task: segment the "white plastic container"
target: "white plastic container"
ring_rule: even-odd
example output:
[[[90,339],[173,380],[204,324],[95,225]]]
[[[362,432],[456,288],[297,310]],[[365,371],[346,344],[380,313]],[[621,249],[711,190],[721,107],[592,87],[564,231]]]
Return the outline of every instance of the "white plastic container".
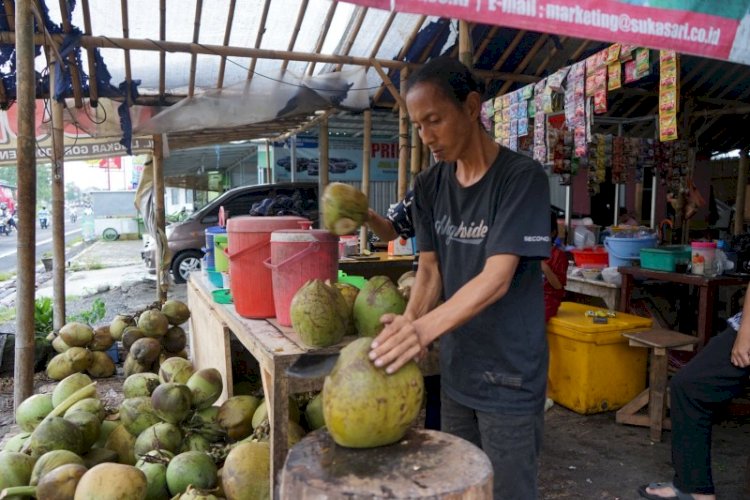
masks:
[[[691,261],[691,273],[697,275],[701,275],[709,277],[715,276],[717,273],[715,262],[717,246],[715,242],[691,242],[691,249],[692,254]]]

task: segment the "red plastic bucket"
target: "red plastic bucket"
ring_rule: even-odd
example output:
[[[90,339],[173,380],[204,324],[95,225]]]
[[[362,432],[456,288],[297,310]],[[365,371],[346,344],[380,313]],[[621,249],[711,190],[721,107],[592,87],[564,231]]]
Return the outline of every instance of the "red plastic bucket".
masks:
[[[271,239],[271,255],[266,264],[272,271],[273,292],[277,322],[284,326],[291,326],[290,311],[291,301],[298,290],[308,281],[314,279],[329,280],[335,283],[338,273],[338,237],[324,230],[280,230],[272,232]]]
[[[301,217],[290,216],[266,217],[241,216],[229,218],[227,226],[229,239],[226,254],[229,260],[229,268],[231,287],[231,293],[237,313],[246,318],[266,318],[275,316],[275,308],[273,299],[271,270],[264,265],[264,261],[270,257],[270,236],[273,231],[281,229],[294,229],[309,221]]]

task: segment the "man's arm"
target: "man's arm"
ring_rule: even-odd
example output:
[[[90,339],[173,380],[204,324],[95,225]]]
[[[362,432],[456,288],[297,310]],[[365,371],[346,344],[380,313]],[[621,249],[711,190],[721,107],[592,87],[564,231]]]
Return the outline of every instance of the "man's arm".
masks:
[[[370,208],[368,211],[368,217],[366,223],[375,234],[379,238],[383,241],[390,241],[395,240],[398,236],[398,234],[389,220],[383,217]]]
[[[507,292],[520,259],[517,255],[501,254],[488,258],[481,273],[464,285],[447,301],[438,307],[420,316],[411,316],[412,312],[424,312],[422,301],[408,305],[406,315],[393,318],[383,318],[388,324],[373,342],[370,358],[374,360],[376,366],[385,366],[388,373],[393,373],[413,358],[435,339],[467,322],[490,305],[501,299]],[[420,255],[420,268],[418,275],[422,272]]]
[[[750,284],[745,293],[745,297],[743,307],[743,312],[741,324],[731,354],[731,363],[738,367],[742,368],[750,366]]]

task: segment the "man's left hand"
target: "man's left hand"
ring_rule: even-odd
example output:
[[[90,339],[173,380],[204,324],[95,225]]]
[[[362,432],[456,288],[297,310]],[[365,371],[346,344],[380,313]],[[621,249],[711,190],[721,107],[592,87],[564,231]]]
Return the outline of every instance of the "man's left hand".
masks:
[[[369,357],[377,367],[385,367],[386,373],[391,374],[395,372],[408,362],[420,356],[424,350],[418,329],[410,318],[400,315],[386,314],[381,317],[381,322],[385,324],[383,331],[373,340]]]

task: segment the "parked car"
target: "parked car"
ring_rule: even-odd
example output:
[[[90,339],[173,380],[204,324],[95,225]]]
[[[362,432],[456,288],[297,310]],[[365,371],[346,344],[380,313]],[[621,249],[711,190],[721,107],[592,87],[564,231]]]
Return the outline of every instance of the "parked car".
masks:
[[[243,186],[229,190],[183,221],[171,224],[166,227],[166,233],[172,257],[169,267],[176,283],[184,283],[192,271],[200,269],[203,255],[202,249],[205,245],[205,229],[219,224],[219,207],[223,206],[227,217],[242,215],[249,215],[254,205],[260,205],[264,200],[282,195],[292,197],[297,193],[308,205],[313,207],[309,214],[312,221],[317,224],[318,185],[314,182],[297,182],[266,185]],[[155,241],[148,239],[141,254],[145,264],[151,272],[155,272]]]

